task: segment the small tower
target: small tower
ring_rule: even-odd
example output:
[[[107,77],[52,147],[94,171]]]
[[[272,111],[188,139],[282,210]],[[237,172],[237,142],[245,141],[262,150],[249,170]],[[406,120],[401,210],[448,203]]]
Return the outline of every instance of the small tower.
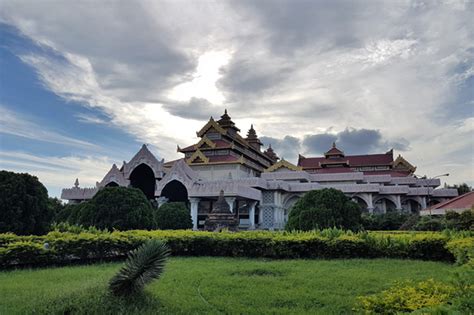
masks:
[[[279,159],[279,158],[273,150],[271,144],[270,144],[268,149],[263,152],[267,157],[269,157],[275,164]]]
[[[79,181],[77,177],[74,183],[74,187],[76,188],[79,188]]]
[[[246,139],[250,146],[251,146],[256,149],[256,150],[261,151],[261,146],[263,145],[259,138],[258,137],[254,128],[253,127],[253,123],[247,134],[247,138]]]
[[[227,109],[225,109],[225,111],[220,120],[217,121],[218,124],[223,128],[227,130],[229,129],[234,131],[236,132],[240,132],[240,129],[236,127],[234,122],[231,119],[227,112]]]
[[[332,147],[329,151],[325,152],[325,155],[326,159],[337,158],[341,158],[345,156],[343,151],[339,150],[336,146],[336,144],[337,143],[333,142]]]
[[[213,208],[206,219],[204,228],[208,231],[219,231],[226,228],[232,231],[237,231],[238,227],[238,221],[234,214],[230,211],[230,207],[224,198],[224,191],[221,189],[218,199]]]

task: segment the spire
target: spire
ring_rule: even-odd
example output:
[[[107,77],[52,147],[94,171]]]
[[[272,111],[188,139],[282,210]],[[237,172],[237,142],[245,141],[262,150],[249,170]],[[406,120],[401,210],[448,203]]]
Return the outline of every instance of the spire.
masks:
[[[254,128],[253,129],[253,124],[251,124],[251,128],[249,130],[247,134],[247,138],[246,139],[250,146],[251,146],[257,150],[259,151],[261,150],[261,146],[263,145],[258,137]]]
[[[264,151],[264,154],[271,159],[274,163],[278,161],[279,159],[279,157],[277,156],[272,148],[271,144],[270,144],[268,149]]]
[[[220,126],[225,129],[233,129],[237,132],[241,130],[235,126],[235,124],[231,119],[227,112],[227,109],[225,109],[225,111],[220,120],[217,121]]]
[[[336,148],[336,145],[335,140],[332,145],[332,148]]]
[[[79,181],[77,177],[74,183],[74,185],[77,189],[79,186]]]
[[[328,158],[338,158],[343,157],[345,156],[343,151],[339,150],[336,146],[336,144],[337,143],[333,142],[332,147],[329,151],[325,152],[325,157]]]

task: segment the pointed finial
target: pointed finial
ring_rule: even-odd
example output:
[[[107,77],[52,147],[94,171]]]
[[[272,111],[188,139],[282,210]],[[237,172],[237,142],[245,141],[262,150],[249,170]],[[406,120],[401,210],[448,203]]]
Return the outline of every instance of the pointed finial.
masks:
[[[249,128],[253,130],[254,129],[253,124],[251,124],[251,128]]]
[[[225,114],[227,114],[227,109],[225,109]]]
[[[77,189],[79,186],[79,181],[77,177],[74,183],[74,185]]]
[[[332,145],[333,148],[336,148],[336,145],[335,140]]]
[[[112,169],[117,169],[117,165],[114,163],[112,167]]]

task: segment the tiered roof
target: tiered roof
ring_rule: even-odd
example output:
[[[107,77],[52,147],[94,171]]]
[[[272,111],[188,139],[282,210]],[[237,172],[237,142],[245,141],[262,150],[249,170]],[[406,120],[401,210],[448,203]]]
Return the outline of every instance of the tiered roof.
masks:
[[[325,153],[323,157],[313,157],[307,158],[299,154],[298,165],[308,172],[317,173],[340,173],[356,171],[361,171],[367,174],[376,174],[378,175],[389,174],[393,176],[407,176],[413,174],[416,168],[400,156],[394,162],[393,155],[393,150],[380,154],[354,155],[345,155],[343,151],[337,148],[334,142],[332,148]]]
[[[245,139],[239,134],[240,130],[234,123],[226,110],[217,122],[211,117],[204,127],[197,132],[197,136],[201,138],[199,142],[193,145],[183,148],[178,147],[178,152],[184,153],[186,161],[189,165],[222,164],[243,164],[259,172],[261,172],[275,163],[278,159],[271,148],[264,152],[261,151],[262,143],[258,137],[252,124]]]

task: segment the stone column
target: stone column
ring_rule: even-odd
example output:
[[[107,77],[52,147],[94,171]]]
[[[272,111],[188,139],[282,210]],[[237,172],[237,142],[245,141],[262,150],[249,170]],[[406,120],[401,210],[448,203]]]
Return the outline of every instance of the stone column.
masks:
[[[198,207],[200,199],[201,198],[189,198],[189,201],[191,205],[191,216],[193,224],[193,230],[197,230],[198,228]]]
[[[372,214],[374,211],[373,199],[373,195],[370,193],[368,193],[367,196],[367,209],[370,214]]]
[[[229,204],[230,210],[233,214],[234,212],[234,203],[236,199],[236,197],[225,197],[226,202]]]
[[[258,201],[251,201],[249,205],[249,215],[250,225],[249,229],[252,230],[256,229],[255,228],[255,209],[257,202]]]
[[[398,212],[402,212],[401,198],[400,195],[395,195],[395,199],[396,203],[395,202],[396,208],[396,209]]]
[[[423,210],[427,208],[427,198],[423,196],[424,197],[420,197],[421,210]]]

